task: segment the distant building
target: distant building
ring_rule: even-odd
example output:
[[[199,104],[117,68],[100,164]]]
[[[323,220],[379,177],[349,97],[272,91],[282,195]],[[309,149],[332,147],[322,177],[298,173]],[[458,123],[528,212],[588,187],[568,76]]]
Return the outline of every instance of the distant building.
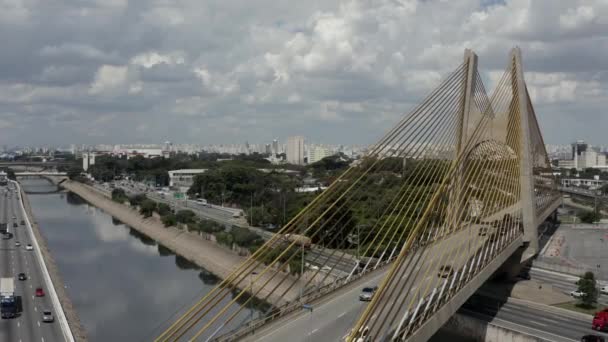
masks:
[[[287,149],[286,154],[288,163],[299,165],[304,165],[304,137],[300,136],[293,136],[288,138],[287,145]]]
[[[92,152],[83,152],[82,157],[83,162],[83,166],[82,167],[85,172],[88,171],[89,167],[95,164],[95,160],[96,154]]]
[[[579,140],[571,144],[571,159],[562,159],[558,160],[558,167],[563,168],[574,168],[577,170],[582,170],[586,168],[606,168],[606,153],[601,152],[587,144],[583,140]]]
[[[270,154],[272,153],[271,146],[270,144],[266,144],[265,147],[265,152],[266,154]]]
[[[169,184],[170,188],[178,189],[184,192],[191,187],[194,182],[194,176],[202,174],[208,170],[206,169],[181,169],[179,170],[174,170],[168,171],[169,177]]]
[[[321,160],[322,159],[329,156],[333,155],[335,153],[331,153],[329,149],[323,147],[315,146],[308,150],[308,163],[311,164]]]
[[[272,143],[272,153],[274,154],[278,154],[280,153],[279,148],[279,143],[277,139],[274,139]]]
[[[599,176],[595,176],[594,179],[589,179],[569,178],[565,178],[561,180],[561,185],[567,187],[573,186],[578,187],[582,187],[580,186],[586,187],[592,190],[598,189],[602,186],[607,183],[607,181],[599,179]]]

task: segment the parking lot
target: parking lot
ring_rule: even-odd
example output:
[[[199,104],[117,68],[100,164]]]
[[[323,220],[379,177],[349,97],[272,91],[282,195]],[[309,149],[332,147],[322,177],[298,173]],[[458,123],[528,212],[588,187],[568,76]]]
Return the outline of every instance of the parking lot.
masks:
[[[598,224],[562,224],[555,233],[549,245],[543,252],[543,259],[556,259],[565,265],[573,267],[578,267],[588,269],[592,269],[598,279],[608,279],[608,223],[600,223]]]

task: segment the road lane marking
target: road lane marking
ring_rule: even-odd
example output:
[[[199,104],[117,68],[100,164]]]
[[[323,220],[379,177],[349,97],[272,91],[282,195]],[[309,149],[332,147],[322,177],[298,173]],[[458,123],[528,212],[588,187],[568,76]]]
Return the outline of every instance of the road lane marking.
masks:
[[[19,328],[20,326],[20,322],[18,320],[17,325]]]
[[[44,338],[42,336],[41,338],[41,342],[44,342]]]
[[[40,321],[37,321],[38,326],[40,327]]]
[[[37,311],[37,307],[34,307],[35,311]]]
[[[336,317],[339,318],[345,315],[347,312],[345,312],[341,313],[341,314]]]

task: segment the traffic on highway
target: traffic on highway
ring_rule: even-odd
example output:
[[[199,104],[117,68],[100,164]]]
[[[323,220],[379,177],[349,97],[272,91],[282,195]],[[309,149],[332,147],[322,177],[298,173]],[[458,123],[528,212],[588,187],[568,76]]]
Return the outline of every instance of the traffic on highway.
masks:
[[[19,203],[18,189],[10,182],[8,185],[0,187],[0,220],[2,236],[0,243],[0,296],[2,320],[0,322],[0,341],[16,341],[20,342],[33,341],[49,342],[65,340],[60,325],[56,323],[55,310],[49,297],[47,285],[43,277],[41,267],[34,253],[32,235],[25,223],[24,214]]]

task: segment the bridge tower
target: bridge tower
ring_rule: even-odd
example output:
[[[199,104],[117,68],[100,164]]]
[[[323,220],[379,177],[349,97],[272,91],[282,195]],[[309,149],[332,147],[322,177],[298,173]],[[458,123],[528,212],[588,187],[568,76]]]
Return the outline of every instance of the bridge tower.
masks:
[[[520,155],[520,189],[522,216],[524,233],[523,240],[527,244],[527,248],[523,254],[521,260],[526,261],[538,253],[538,223],[536,220],[537,215],[535,201],[534,175],[533,170],[534,165],[533,156],[531,152],[532,144],[530,125],[530,115],[534,115],[531,111],[526,85],[524,79],[520,47],[516,47],[511,50],[510,57],[512,65],[512,69],[511,73],[513,88],[516,92],[513,97],[513,106],[518,106],[520,134],[519,140],[520,146],[516,147],[519,151]]]

